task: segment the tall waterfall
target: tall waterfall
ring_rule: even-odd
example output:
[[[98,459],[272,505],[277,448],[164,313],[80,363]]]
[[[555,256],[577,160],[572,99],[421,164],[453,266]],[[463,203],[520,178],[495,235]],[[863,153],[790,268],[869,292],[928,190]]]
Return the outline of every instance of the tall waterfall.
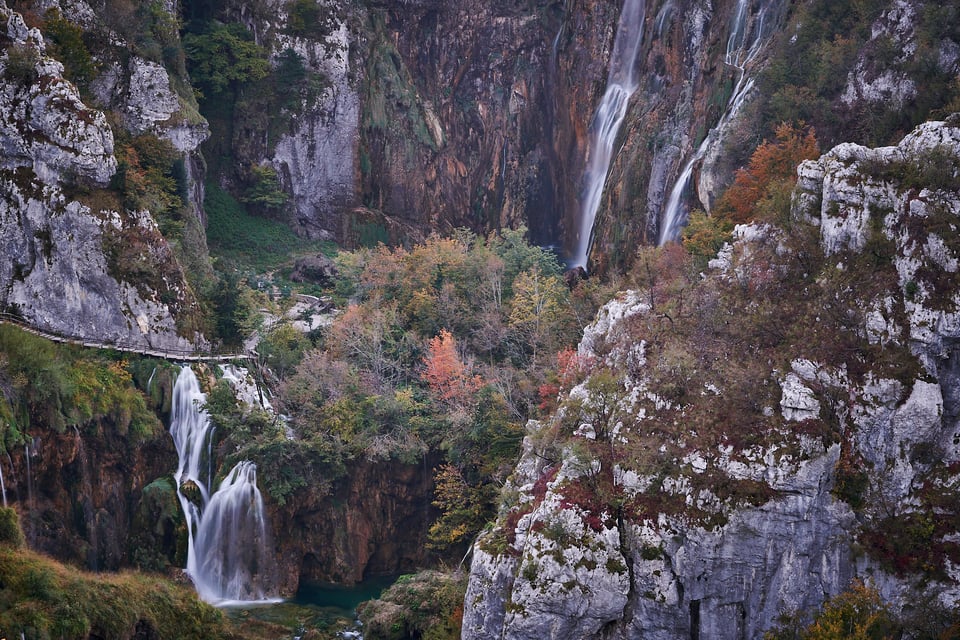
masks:
[[[591,136],[580,209],[580,223],[576,238],[576,249],[570,261],[570,267],[586,267],[593,226],[600,203],[613,153],[613,146],[625,116],[630,98],[638,86],[634,69],[637,55],[642,41],[645,10],[645,0],[624,0],[610,62],[606,91],[590,124]]]
[[[738,72],[737,80],[726,108],[719,121],[710,131],[684,166],[670,193],[663,211],[658,245],[677,240],[685,222],[686,212],[683,208],[683,197],[691,179],[696,164],[701,160],[742,106],[754,85],[754,80],[746,75],[747,65],[754,60],[760,51],[769,26],[766,21],[769,0],[760,0],[761,5],[754,17],[750,15],[750,0],[737,0],[737,4],[733,15],[726,47],[724,62]]]
[[[188,527],[188,545],[187,570],[201,598],[210,603],[223,603],[233,601],[262,601],[270,598],[276,571],[262,497],[256,483],[256,465],[246,460],[235,466],[212,495],[210,491],[213,470],[212,443],[214,429],[207,413],[202,407],[206,399],[191,368],[184,365],[174,387],[170,432],[179,456],[179,462],[175,477],[178,495]],[[196,486],[196,491],[185,490],[189,483]]]

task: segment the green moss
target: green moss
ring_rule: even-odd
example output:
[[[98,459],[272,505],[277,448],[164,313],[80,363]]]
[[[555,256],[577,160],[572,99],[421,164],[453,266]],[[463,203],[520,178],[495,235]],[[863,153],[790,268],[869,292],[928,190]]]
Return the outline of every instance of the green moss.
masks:
[[[17,512],[11,508],[4,507],[0,509],[0,546],[2,546],[18,549],[24,547],[24,537],[20,526]]]

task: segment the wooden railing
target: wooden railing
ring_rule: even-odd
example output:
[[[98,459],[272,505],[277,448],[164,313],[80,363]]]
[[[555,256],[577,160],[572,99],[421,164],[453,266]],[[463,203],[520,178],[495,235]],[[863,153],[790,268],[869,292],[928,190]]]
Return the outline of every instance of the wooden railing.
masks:
[[[14,325],[31,334],[59,343],[72,344],[90,348],[107,349],[170,360],[193,362],[223,362],[240,359],[251,359],[256,357],[256,353],[239,353],[235,352],[207,353],[196,350],[162,349],[119,341],[111,342],[102,342],[80,337],[46,331],[37,328],[21,317],[5,312],[0,312],[0,322]]]

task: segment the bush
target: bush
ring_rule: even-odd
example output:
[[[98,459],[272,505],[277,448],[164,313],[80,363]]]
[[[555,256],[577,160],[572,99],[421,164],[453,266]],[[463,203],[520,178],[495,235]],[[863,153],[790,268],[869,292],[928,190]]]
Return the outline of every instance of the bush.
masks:
[[[18,549],[24,546],[24,536],[20,526],[17,512],[12,508],[4,507],[0,507],[0,545]]]
[[[52,40],[52,45],[47,51],[64,65],[65,76],[78,87],[85,88],[94,77],[97,70],[97,66],[83,38],[83,29],[63,18],[56,8],[46,11],[46,20],[43,28],[44,34]]]

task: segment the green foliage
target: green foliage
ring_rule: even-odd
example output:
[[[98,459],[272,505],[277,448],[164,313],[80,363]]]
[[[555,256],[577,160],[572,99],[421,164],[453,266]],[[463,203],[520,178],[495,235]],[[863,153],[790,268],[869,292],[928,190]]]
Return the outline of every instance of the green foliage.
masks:
[[[198,600],[192,590],[155,576],[133,573],[89,575],[66,567],[31,552],[0,545],[0,626],[9,635],[16,637],[82,639],[92,636],[108,638],[133,637],[137,633],[162,638],[238,638],[238,633],[225,622],[220,611]]]
[[[17,513],[13,508],[3,507],[0,510],[0,546],[9,547],[16,549],[24,547],[25,542],[23,533],[19,523],[19,518]]]
[[[113,433],[139,442],[162,432],[162,427],[154,414],[149,409],[144,395],[136,389],[126,363],[74,347],[57,345],[7,325],[0,327],[0,378],[9,381],[11,420],[5,426],[4,447],[21,443],[33,420],[61,432],[72,426],[109,424]]]
[[[277,110],[295,111],[303,102],[312,103],[321,92],[330,85],[329,81],[326,77],[307,68],[304,63],[304,59],[295,50],[288,48],[277,56],[276,65],[271,75],[275,106]]]
[[[435,488],[433,505],[441,510],[441,515],[431,526],[428,533],[428,547],[444,550],[453,547],[459,549],[471,542],[483,526],[495,513],[494,499],[497,493],[490,484],[469,485],[455,466],[448,464],[440,467],[435,474]]]
[[[303,357],[306,351],[312,346],[309,339],[305,335],[288,324],[281,324],[267,333],[257,347],[257,351],[274,373],[282,380],[292,373]]]
[[[788,27],[781,32],[770,63],[759,77],[762,117],[767,136],[780,122],[805,121],[815,126],[827,147],[846,140],[874,146],[892,143],[922,121],[946,116],[960,97],[960,85],[939,57],[944,43],[958,40],[956,3],[932,3],[919,10],[911,43],[912,53],[906,54],[890,37],[871,38],[870,26],[888,4],[879,0],[842,3],[817,0],[797,7]],[[868,77],[878,77],[889,70],[896,77],[903,75],[924,88],[914,98],[902,104],[887,100],[863,100],[850,104],[842,103],[840,97],[858,59],[864,60]]]
[[[83,31],[81,27],[66,20],[55,7],[46,11],[43,29],[44,35],[52,40],[52,46],[47,49],[49,53],[63,64],[66,77],[78,87],[85,88],[94,77],[97,70],[97,66],[83,38]]]
[[[287,5],[288,18],[287,23],[287,30],[291,35],[324,41],[339,27],[331,4],[320,3],[316,0],[291,0]]]
[[[143,134],[132,138],[124,133],[119,133],[116,138],[115,154],[118,161],[118,168],[111,180],[111,185],[122,194],[124,206],[129,209],[150,211],[165,237],[173,241],[182,237],[184,228],[184,217],[189,214],[185,207],[187,186],[181,156],[168,140],[162,139],[151,133]]]
[[[254,42],[252,36],[244,26],[238,23],[225,24],[214,22],[203,24],[199,31],[187,33],[182,39],[190,74],[195,85],[200,88],[206,100],[214,99],[230,90],[235,91],[244,84],[261,80],[269,75],[269,63],[266,51]]]
[[[282,190],[278,174],[274,168],[267,165],[252,166],[250,183],[240,201],[250,206],[255,210],[262,210],[268,212],[274,212],[282,209],[289,197],[287,193]]]
[[[708,261],[716,256],[723,244],[731,239],[732,225],[727,221],[714,216],[710,216],[701,210],[695,210],[690,213],[688,224],[683,230],[683,245],[696,260],[701,267],[705,267]]]
[[[326,246],[321,243],[305,241],[297,237],[289,227],[279,222],[250,215],[239,202],[214,183],[207,183],[205,207],[208,221],[207,235],[211,250],[215,256],[228,259],[244,269],[253,269],[260,272],[275,268],[301,253],[318,252]]]
[[[863,173],[878,180],[895,183],[902,190],[920,190],[925,188],[946,191],[955,190],[960,172],[960,159],[947,147],[940,145],[930,150],[917,154],[910,154],[902,159],[885,162],[876,162],[866,161],[860,164]]]
[[[39,55],[35,47],[27,45],[17,45],[8,46],[6,50],[7,56],[4,72],[6,79],[12,83],[23,85],[33,84],[39,77],[36,67],[39,61]]]
[[[436,571],[422,571],[416,574],[401,576],[394,585],[385,591],[380,598],[363,604],[358,613],[364,628],[364,637],[373,640],[397,640],[414,637],[426,640],[454,640],[460,637],[463,612],[463,600],[466,589],[466,575],[441,573]]]
[[[168,476],[156,479],[143,488],[131,528],[131,535],[128,547],[132,563],[138,568],[145,571],[162,572],[173,566],[183,566],[186,561],[187,533],[185,521],[172,478]]]
[[[804,627],[795,619],[786,619],[780,627],[765,634],[765,640],[882,640],[899,637],[903,630],[888,607],[881,599],[876,590],[866,586],[861,582],[855,581],[847,590],[831,598],[808,626]]]

